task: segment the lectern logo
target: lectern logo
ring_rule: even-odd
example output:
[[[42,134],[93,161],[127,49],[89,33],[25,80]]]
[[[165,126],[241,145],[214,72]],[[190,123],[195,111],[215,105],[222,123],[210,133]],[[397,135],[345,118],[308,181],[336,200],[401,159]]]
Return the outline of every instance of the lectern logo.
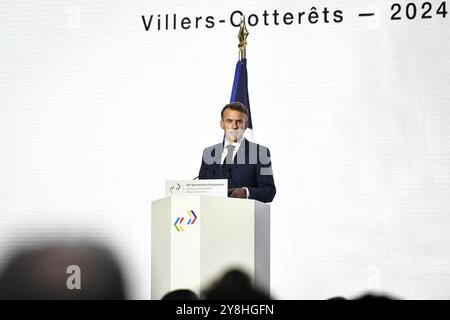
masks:
[[[177,184],[175,185],[170,186],[169,191],[170,189],[170,193],[174,193],[179,191],[181,189],[181,185],[179,183],[175,183]]]
[[[188,219],[187,223],[183,226],[183,222],[185,221],[186,216],[181,216],[176,218],[174,225],[175,229],[179,232],[184,232],[186,227],[192,225],[196,222],[197,218],[197,216],[193,210],[187,210],[188,217],[186,220]]]

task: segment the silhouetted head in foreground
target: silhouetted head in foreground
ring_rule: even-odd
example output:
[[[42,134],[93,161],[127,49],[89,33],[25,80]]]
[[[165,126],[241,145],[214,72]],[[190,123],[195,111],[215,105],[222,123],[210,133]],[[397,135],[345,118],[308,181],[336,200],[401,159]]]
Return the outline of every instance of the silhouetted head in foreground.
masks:
[[[0,275],[0,299],[109,299],[118,300],[126,298],[125,290],[121,271],[117,262],[111,253],[104,248],[92,245],[54,245],[25,250],[15,254],[6,264]]]
[[[378,294],[370,292],[368,292],[364,294],[353,299],[354,300],[399,300],[398,298],[383,294]]]
[[[199,300],[197,294],[192,291],[188,289],[180,289],[169,292],[163,296],[161,300]]]
[[[348,300],[344,297],[340,296],[336,296],[334,297],[329,298],[326,300],[333,300],[331,301],[342,300]]]
[[[253,285],[249,276],[240,270],[234,269],[227,272],[207,290],[203,294],[204,298],[207,300],[271,300],[270,296],[264,292],[255,288]]]

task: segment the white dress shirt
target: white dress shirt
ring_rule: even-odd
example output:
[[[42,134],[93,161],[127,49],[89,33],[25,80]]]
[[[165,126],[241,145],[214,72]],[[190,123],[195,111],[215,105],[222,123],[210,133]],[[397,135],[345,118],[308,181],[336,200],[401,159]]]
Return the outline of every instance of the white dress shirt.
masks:
[[[227,146],[229,145],[233,145],[234,147],[232,160],[234,160],[235,157],[240,146],[244,139],[244,137],[241,138],[241,139],[236,142],[230,143],[226,138],[225,141],[223,151],[221,157],[221,164],[223,164],[228,154],[228,150]]]

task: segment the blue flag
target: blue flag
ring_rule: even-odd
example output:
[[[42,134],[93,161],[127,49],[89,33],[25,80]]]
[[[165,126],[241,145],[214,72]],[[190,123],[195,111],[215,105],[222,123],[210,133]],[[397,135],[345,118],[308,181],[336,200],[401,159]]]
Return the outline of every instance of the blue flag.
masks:
[[[235,74],[230,101],[231,102],[240,102],[246,106],[248,111],[248,128],[246,131],[245,136],[248,140],[253,141],[253,129],[248,90],[248,81],[246,64],[247,60],[245,58],[238,61],[236,65]]]

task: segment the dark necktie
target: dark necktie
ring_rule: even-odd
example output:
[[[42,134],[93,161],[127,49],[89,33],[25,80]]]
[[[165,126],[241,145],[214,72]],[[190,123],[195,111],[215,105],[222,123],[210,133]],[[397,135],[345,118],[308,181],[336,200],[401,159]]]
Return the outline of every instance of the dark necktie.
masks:
[[[233,163],[233,156],[234,146],[230,144],[231,145],[227,145],[227,154],[222,165],[222,171],[221,169],[222,177],[228,179],[229,177],[229,173],[230,165],[234,164]]]
[[[228,152],[224,161],[224,164],[232,164],[233,162],[233,158],[234,146],[230,144],[231,145],[227,145],[227,147],[226,147],[228,151]]]

